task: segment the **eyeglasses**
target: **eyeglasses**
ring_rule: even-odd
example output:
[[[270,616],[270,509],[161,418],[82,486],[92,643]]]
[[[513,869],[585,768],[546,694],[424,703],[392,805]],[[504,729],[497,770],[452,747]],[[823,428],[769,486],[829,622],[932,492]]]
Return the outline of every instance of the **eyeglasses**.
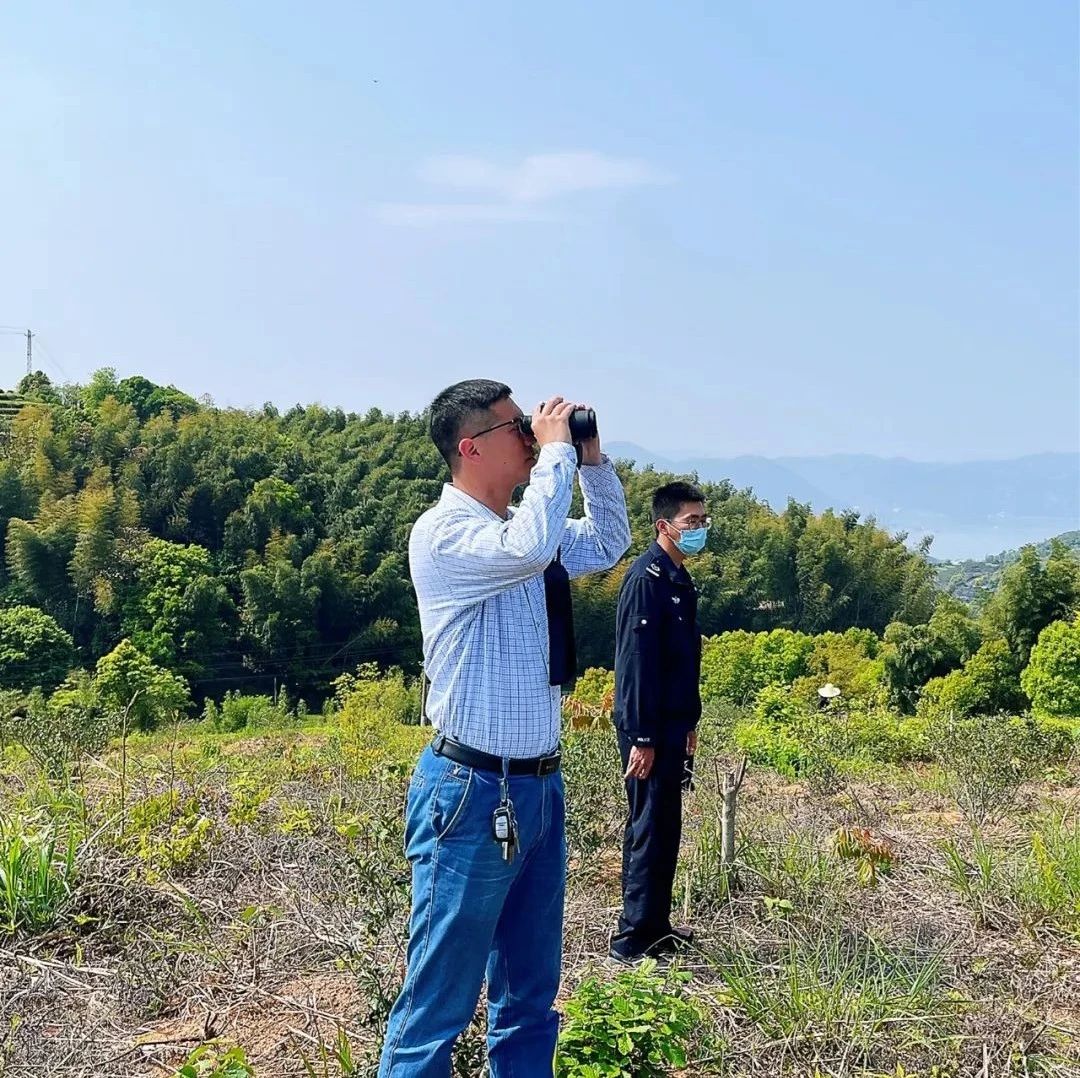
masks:
[[[504,421],[475,433],[469,437],[474,439],[486,434],[508,426],[513,426],[517,428],[519,433],[521,432],[521,417],[516,417],[513,419]]]
[[[669,523],[685,525],[687,529],[707,528],[711,526],[712,520],[711,516],[692,516],[688,518],[673,518],[669,520]]]

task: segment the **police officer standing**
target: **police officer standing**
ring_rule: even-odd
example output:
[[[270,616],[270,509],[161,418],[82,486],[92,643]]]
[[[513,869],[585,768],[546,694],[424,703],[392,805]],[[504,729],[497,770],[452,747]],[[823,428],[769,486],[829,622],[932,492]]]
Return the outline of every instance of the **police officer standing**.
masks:
[[[710,522],[701,490],[690,483],[674,482],[657,489],[652,500],[652,519],[658,538],[629,568],[620,591],[617,614],[614,718],[618,733],[629,811],[624,837],[622,879],[623,911],[610,945],[610,957],[628,963],[673,950],[692,939],[689,931],[673,928],[670,917],[672,894],[682,823],[682,782],[686,756],[694,754],[701,711],[700,690],[701,640],[697,624],[697,592],[683,561],[704,548]]]

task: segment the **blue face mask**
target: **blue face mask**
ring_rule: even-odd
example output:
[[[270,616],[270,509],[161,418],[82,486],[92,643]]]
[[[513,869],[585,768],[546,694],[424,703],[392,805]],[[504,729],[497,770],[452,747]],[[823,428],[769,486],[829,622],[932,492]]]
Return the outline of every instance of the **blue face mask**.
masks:
[[[677,549],[685,555],[692,555],[700,552],[705,548],[709,527],[684,530],[676,542]]]

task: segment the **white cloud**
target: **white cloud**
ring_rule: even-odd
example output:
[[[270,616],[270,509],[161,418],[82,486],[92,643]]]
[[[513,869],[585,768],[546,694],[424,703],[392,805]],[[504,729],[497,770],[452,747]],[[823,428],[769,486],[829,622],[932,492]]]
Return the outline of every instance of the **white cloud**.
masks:
[[[376,208],[377,216],[387,223],[400,225],[417,226],[446,223],[502,222],[542,221],[555,219],[555,215],[526,205],[491,203],[383,203]]]
[[[670,182],[670,178],[642,160],[616,158],[591,152],[558,153],[530,155],[516,165],[504,166],[479,157],[463,156],[443,156],[429,159],[421,169],[421,177],[429,182],[467,190],[487,192],[509,202],[541,202],[580,191],[621,188]]]
[[[462,203],[387,203],[376,208],[380,218],[390,223],[416,226],[443,223],[529,221],[557,220],[555,211],[541,209],[542,205],[574,193],[670,183],[673,179],[643,160],[611,157],[591,151],[529,155],[515,165],[506,165],[476,156],[448,155],[429,158],[421,167],[419,177],[430,184],[486,196],[489,201]]]

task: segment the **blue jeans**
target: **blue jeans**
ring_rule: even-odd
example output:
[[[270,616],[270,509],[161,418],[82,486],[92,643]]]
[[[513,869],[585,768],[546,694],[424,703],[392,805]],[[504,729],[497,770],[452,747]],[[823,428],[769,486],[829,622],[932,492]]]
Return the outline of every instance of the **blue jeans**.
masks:
[[[521,847],[509,865],[492,836],[490,819],[500,800],[500,777],[495,773],[469,768],[437,755],[428,747],[423,751],[412,777],[407,798],[405,853],[412,866],[412,906],[405,983],[389,1017],[378,1078],[444,1078],[450,1074],[453,1043],[472,1018],[485,977],[488,990],[488,1061],[492,1078],[551,1078],[559,1017],[552,1007],[559,986],[566,857],[563,783],[560,773],[542,777],[514,776],[509,780]]]

